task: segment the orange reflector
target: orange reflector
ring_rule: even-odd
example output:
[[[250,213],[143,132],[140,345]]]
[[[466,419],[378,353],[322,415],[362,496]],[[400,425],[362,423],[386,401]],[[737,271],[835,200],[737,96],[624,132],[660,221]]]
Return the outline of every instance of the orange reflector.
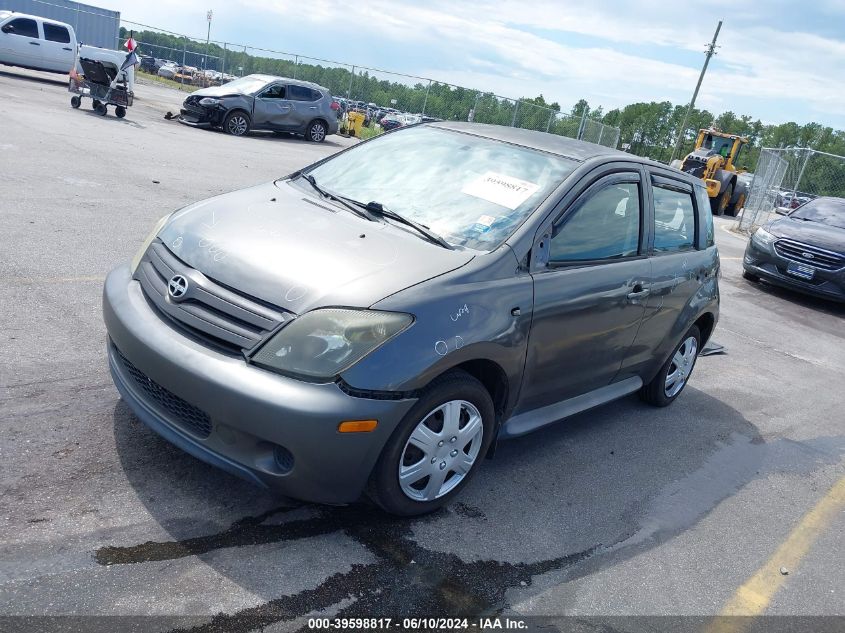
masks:
[[[341,422],[338,427],[338,431],[341,433],[348,433],[369,432],[373,431],[377,427],[378,421],[376,420],[352,420]]]

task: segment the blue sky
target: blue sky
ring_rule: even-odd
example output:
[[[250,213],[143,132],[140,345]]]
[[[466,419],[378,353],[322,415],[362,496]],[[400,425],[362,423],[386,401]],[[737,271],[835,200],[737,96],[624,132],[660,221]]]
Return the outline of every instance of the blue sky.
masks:
[[[213,9],[212,39],[286,51],[423,76],[511,97],[531,97],[541,94],[568,110],[580,97],[608,109],[637,101],[666,100],[684,104],[692,93],[703,59],[703,51],[719,19],[725,20],[717,49],[696,104],[717,113],[729,110],[771,123],[815,121],[845,130],[845,0],[775,1],[766,2],[723,0],[673,2],[653,0],[609,1],[600,0],[536,1],[482,0],[409,2],[402,0],[174,0],[104,0],[100,5],[121,11],[123,18],[195,36],[205,36],[207,9]]]

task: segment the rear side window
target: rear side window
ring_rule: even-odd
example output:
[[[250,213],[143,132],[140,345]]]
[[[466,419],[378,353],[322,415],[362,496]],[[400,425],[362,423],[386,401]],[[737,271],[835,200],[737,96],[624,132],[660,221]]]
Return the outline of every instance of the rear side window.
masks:
[[[695,215],[691,192],[681,191],[655,184],[654,189],[655,222],[654,241],[654,250],[662,252],[688,250],[695,248]]]
[[[28,18],[16,18],[6,25],[13,28],[9,32],[16,35],[38,39],[39,37],[38,29],[36,21]]]
[[[710,200],[704,187],[696,187],[695,189],[700,216],[703,215],[705,222],[704,226],[705,236],[705,247],[712,247],[715,243],[715,234],[714,223],[710,205]]]
[[[44,22],[43,25],[45,40],[63,43],[70,43],[70,36],[67,28],[63,26],[48,23]]]
[[[574,214],[570,216],[552,239],[550,246],[550,261],[560,263],[621,258],[638,254],[640,230],[640,199],[638,183],[611,183],[590,194],[581,202],[576,203]]]
[[[317,101],[322,95],[318,92],[304,86],[292,85],[288,87],[290,99],[300,101]]]

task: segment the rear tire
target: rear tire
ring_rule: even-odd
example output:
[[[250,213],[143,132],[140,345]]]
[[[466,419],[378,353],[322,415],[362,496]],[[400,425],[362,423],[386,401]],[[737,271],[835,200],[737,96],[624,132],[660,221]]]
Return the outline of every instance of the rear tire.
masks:
[[[72,108],[76,109],[80,107],[81,103],[81,97],[77,95],[76,95],[71,98],[70,104],[71,103]]]
[[[478,380],[463,371],[456,370],[448,373],[432,382],[396,428],[385,446],[373,471],[368,488],[369,497],[388,513],[404,516],[414,516],[431,512],[449,503],[463,488],[476,472],[492,441],[495,428],[495,412],[490,394]]]
[[[642,387],[639,393],[642,400],[654,406],[661,407],[668,406],[678,397],[685,387],[693,371],[698,354],[701,347],[701,335],[698,327],[693,325],[684,336],[652,381]]]
[[[228,113],[224,119],[222,129],[227,133],[234,136],[243,136],[248,133],[251,125],[251,120],[248,114],[240,110],[236,110]]]
[[[124,118],[126,114],[126,108],[123,106],[116,106],[115,111],[115,115],[119,118]]]
[[[751,273],[745,270],[743,270],[742,275],[743,278],[749,281],[756,283],[760,281],[760,279],[758,276]]]
[[[108,110],[107,109],[107,105],[99,102],[95,108],[95,112],[99,115],[102,116],[106,116]]]
[[[306,130],[305,138],[310,141],[315,142],[323,142],[328,132],[326,124],[321,120],[315,120],[310,123]]]

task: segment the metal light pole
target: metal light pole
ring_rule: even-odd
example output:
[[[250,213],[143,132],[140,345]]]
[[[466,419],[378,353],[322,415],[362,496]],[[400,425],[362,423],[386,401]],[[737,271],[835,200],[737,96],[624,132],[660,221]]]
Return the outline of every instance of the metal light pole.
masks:
[[[722,25],[721,19],[718,24],[711,43],[707,45],[705,62],[703,66],[695,89],[690,103],[686,111],[677,140],[670,157],[670,163],[675,159],[676,155],[680,148],[684,136],[689,115],[695,104],[696,99],[710,60],[715,53],[717,39]]]
[[[210,40],[210,31],[212,20],[213,14],[213,10],[207,10],[207,20],[208,24],[207,35],[206,52],[203,66],[203,70],[207,70],[207,63],[209,54]]]

